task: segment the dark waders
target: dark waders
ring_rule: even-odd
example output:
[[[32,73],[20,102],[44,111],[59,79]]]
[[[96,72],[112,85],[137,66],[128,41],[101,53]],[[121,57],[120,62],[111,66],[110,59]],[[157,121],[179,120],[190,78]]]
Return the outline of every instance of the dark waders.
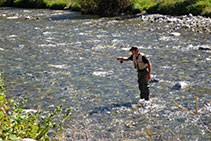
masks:
[[[142,99],[149,100],[149,89],[147,77],[148,73],[147,69],[143,69],[145,70],[138,70],[138,79],[140,94],[140,98]]]

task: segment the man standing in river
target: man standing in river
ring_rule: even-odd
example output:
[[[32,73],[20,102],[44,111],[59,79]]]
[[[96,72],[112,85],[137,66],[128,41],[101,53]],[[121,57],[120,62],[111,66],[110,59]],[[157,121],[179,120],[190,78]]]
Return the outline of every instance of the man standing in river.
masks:
[[[148,60],[144,54],[140,53],[137,47],[131,47],[131,49],[129,51],[133,54],[129,57],[116,57],[117,60],[126,61],[133,61],[135,69],[137,69],[138,75],[138,81],[140,93],[140,98],[142,99],[149,100],[149,91],[148,80],[150,80],[151,70],[151,64],[149,60]]]

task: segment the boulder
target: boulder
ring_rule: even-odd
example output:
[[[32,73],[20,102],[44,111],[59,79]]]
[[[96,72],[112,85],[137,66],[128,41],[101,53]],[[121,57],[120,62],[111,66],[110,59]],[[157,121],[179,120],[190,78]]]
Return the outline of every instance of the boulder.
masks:
[[[154,78],[150,80],[149,83],[158,83],[159,81],[160,80]]]
[[[176,83],[172,88],[172,90],[179,90],[184,89],[188,87],[188,83],[187,83],[183,81]]]
[[[199,50],[211,50],[211,48],[207,47],[199,47]]]

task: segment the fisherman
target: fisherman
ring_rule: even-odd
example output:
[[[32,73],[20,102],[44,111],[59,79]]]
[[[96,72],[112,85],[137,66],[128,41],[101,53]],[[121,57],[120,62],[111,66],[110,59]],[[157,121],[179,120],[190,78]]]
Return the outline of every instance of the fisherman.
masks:
[[[142,99],[149,100],[149,90],[148,81],[150,80],[151,70],[151,64],[150,62],[144,54],[140,53],[137,47],[131,47],[131,49],[129,51],[133,54],[129,57],[116,57],[117,60],[120,60],[121,64],[124,61],[133,61],[135,69],[137,69],[138,75],[138,81],[140,93],[140,98]]]

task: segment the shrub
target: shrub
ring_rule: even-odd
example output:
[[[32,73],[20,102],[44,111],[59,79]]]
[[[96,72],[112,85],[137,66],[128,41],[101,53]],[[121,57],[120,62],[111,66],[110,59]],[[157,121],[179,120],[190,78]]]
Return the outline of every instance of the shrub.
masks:
[[[177,1],[171,0],[165,0],[160,2],[154,6],[148,9],[150,10],[147,10],[151,13],[170,14],[168,15],[184,15],[189,13],[188,6],[189,6],[195,3],[198,0],[175,0]]]
[[[0,6],[13,6],[14,0],[0,0]]]
[[[207,16],[211,16],[211,1],[209,0],[202,0],[198,1],[198,2],[194,4],[189,6],[188,8],[189,12],[193,14],[194,15],[200,15]]]
[[[46,3],[42,0],[14,0],[14,6],[18,7],[29,8],[45,8],[46,7]]]
[[[47,4],[47,7],[51,9],[56,9],[61,10],[59,9],[64,9],[68,6],[68,2],[70,1],[66,0],[52,0],[54,1],[45,0]]]
[[[135,14],[139,13],[143,11],[146,11],[150,8],[156,5],[156,2],[152,0],[137,0],[133,2],[132,2],[128,9],[129,13]]]
[[[96,14],[102,16],[114,16],[119,15],[127,9],[131,3],[131,0],[82,0],[80,1],[81,9],[82,13],[88,14],[86,13],[92,14]]]
[[[85,14],[94,14],[97,8],[97,5],[96,0],[80,0],[80,2],[79,2],[81,6],[81,12]]]
[[[48,113],[49,114],[44,114],[44,112],[40,111],[26,113],[21,107],[25,104],[25,100],[22,102],[16,102],[15,100],[7,98],[5,93],[4,95],[4,93],[6,86],[3,84],[1,78],[0,81],[0,132],[0,140],[20,140],[24,138],[30,138],[38,140],[50,140],[50,138],[48,134],[51,129],[54,129],[54,133],[53,131],[51,138],[59,138],[61,135],[62,130],[63,132],[63,125],[64,121],[72,114],[70,112],[71,108],[69,108],[63,112],[62,109],[62,105],[57,106],[53,111]],[[61,114],[60,118],[56,115]]]
[[[81,11],[81,5],[79,3],[75,2],[73,2],[70,6],[72,11]]]

